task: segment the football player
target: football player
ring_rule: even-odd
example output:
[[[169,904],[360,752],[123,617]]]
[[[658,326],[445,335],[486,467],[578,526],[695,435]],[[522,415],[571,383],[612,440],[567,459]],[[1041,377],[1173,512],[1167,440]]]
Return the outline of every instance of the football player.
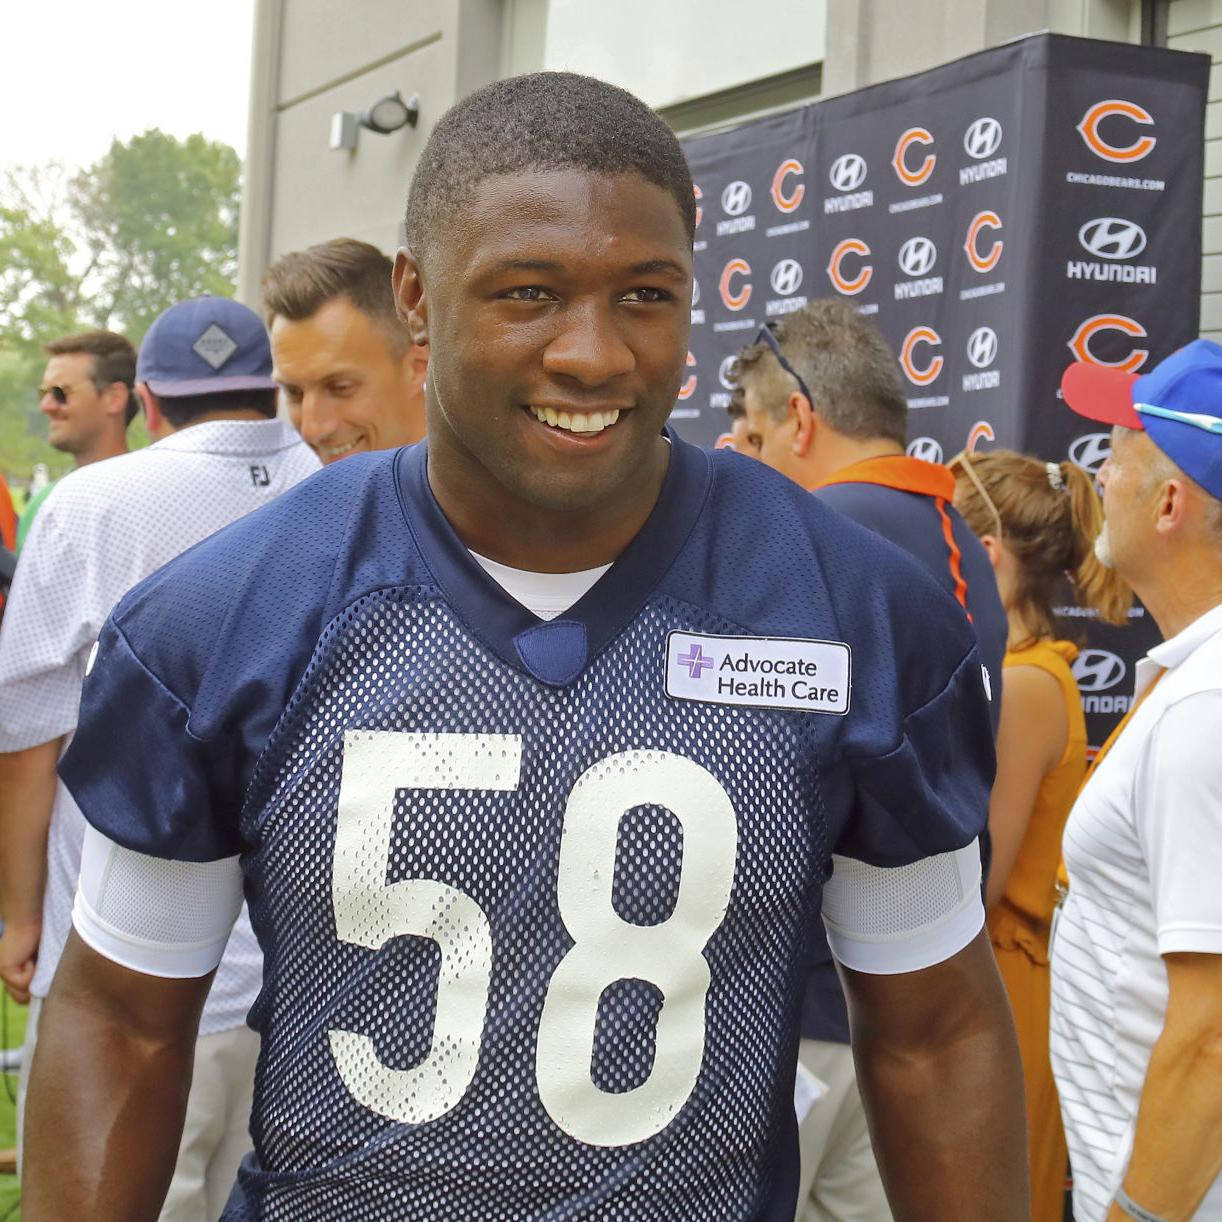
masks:
[[[436,124],[413,179],[393,287],[412,340],[429,348],[426,443],[345,460],[166,567],[122,602],[102,634],[63,774],[89,821],[72,939],[45,1010],[30,1106],[28,1218],[153,1219],[173,1157],[196,1015],[244,889],[265,957],[265,986],[250,1019],[263,1036],[248,1157],[223,1217],[793,1219],[796,1185],[794,1070],[806,934],[822,913],[847,982],[857,1056],[885,1180],[898,1218],[1019,1219],[1027,1216],[1022,1088],[1014,1035],[983,925],[976,840],[985,820],[993,750],[979,660],[961,609],[909,558],[757,463],[694,449],[665,429],[687,358],[694,217],[692,183],[678,142],[653,112],[621,89],[567,73],[502,80],[464,99]]]

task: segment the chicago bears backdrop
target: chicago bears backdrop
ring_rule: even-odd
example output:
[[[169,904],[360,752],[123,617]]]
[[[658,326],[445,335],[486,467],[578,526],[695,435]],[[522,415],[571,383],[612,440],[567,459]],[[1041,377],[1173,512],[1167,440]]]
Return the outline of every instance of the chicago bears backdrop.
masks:
[[[1058,397],[1061,373],[1075,358],[1137,371],[1148,369],[1198,333],[1204,128],[1209,61],[1205,55],[1040,34],[932,70],[686,142],[698,204],[691,351],[674,421],[680,434],[710,445],[726,430],[732,357],[767,323],[819,296],[841,295],[875,320],[893,345],[908,385],[910,453],[938,461],[964,448],[1010,447],[1097,471],[1108,453],[1108,437],[1068,411]],[[1158,637],[1153,625],[1138,607],[1127,630],[1087,624],[1088,646],[1076,666],[1093,743],[1098,743],[1127,706],[1132,664]]]

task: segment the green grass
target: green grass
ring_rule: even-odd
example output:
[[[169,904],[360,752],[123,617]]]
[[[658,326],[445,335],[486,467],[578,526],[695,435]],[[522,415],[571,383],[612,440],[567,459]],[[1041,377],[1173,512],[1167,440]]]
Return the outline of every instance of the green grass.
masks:
[[[0,1036],[5,1047],[19,1047],[23,1039],[27,1012],[25,1007],[16,1005],[0,989]],[[16,1111],[15,1106],[16,1074],[3,1075],[4,1085],[0,1092],[0,1148],[7,1149],[16,1145]],[[20,1213],[17,1207],[20,1195],[17,1177],[10,1175],[0,1175],[0,1221],[5,1222],[19,1222]]]

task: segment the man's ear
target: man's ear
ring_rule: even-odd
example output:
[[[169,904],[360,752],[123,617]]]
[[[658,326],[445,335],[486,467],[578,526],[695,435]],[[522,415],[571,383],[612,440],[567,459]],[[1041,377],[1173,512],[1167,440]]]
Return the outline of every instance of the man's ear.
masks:
[[[392,278],[392,286],[398,316],[408,331],[413,343],[419,347],[428,347],[428,306],[420,263],[412,253],[404,247],[397,251]]]
[[[799,458],[805,458],[809,453],[814,443],[819,424],[818,418],[808,398],[802,393],[795,391],[790,394],[787,406],[789,419],[793,431],[791,445],[794,455]]]
[[[130,390],[126,383],[116,381],[107,386],[102,393],[105,405],[106,415],[123,418],[130,399]]]
[[[165,422],[159,407],[159,402],[146,383],[137,383],[135,389],[143,408],[147,430],[151,436],[155,438],[159,435]]]
[[[1182,527],[1189,509],[1190,491],[1182,479],[1172,478],[1163,482],[1159,489],[1155,503],[1156,520],[1155,525],[1158,533],[1169,533]]]

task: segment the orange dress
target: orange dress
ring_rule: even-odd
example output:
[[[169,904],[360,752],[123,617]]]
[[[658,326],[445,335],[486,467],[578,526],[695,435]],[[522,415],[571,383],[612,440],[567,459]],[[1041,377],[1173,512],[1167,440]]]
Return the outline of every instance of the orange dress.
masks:
[[[1033,1222],[1061,1222],[1067,1155],[1059,1105],[1049,1059],[1049,1008],[1050,996],[1049,935],[1056,894],[1055,886],[1064,826],[1086,770],[1086,730],[1078,689],[1069,665],[1077,655],[1077,648],[1067,641],[1047,640],[1005,654],[1004,666],[1035,666],[1053,676],[1061,686],[1069,722],[1066,747],[1058,763],[1043,779],[1016,861],[1002,897],[988,918],[988,927],[998,965],[1012,1008],[1020,1046],[1026,1091]]]

